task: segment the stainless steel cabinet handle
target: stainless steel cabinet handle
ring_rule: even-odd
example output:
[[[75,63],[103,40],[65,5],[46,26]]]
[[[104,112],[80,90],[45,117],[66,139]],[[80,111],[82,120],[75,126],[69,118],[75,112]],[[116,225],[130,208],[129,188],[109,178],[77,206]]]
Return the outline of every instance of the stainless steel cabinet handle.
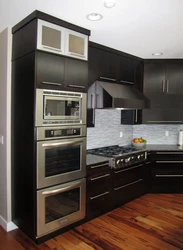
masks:
[[[92,200],[100,197],[105,195],[109,194],[109,191],[107,191],[103,193],[89,198],[91,199],[89,200]]]
[[[50,147],[65,146],[74,145],[79,143],[83,141],[73,141],[71,142],[65,142],[51,143],[45,143],[41,145],[44,147]]]
[[[144,166],[144,164],[141,164],[130,168],[124,169],[118,171],[114,171],[115,175],[116,174],[127,171],[138,168]]]
[[[44,45],[42,45],[42,47],[48,49],[60,52],[63,52],[61,51],[63,50],[59,49],[52,47]]]
[[[154,175],[157,177],[183,177],[183,175],[176,175],[178,174],[172,175],[165,175],[167,174],[163,175],[164,174],[160,175]]]
[[[166,91],[168,94],[169,90],[169,80],[166,80]]]
[[[123,188],[134,184],[139,182],[143,181],[143,179],[139,179],[139,180],[133,182],[119,187],[113,189],[116,191]]]
[[[106,166],[108,167],[108,163],[104,163],[106,164],[95,165],[97,166],[92,166],[89,168],[93,169]]]
[[[183,163],[183,161],[170,161],[166,160],[168,161],[156,161],[156,163]]]
[[[175,155],[178,154],[176,155],[182,154],[183,156],[183,152],[165,152],[161,151],[163,152],[156,152],[156,154],[161,155],[166,154],[170,155],[169,154]]]
[[[72,185],[58,189],[53,190],[49,191],[45,191],[41,194],[46,195],[48,195],[57,194],[61,192],[71,190],[69,189],[74,189],[74,188],[79,186],[77,185],[81,182],[77,182],[79,183]]]
[[[138,110],[136,108],[135,113],[135,121],[137,124],[138,120]]]
[[[82,85],[74,85],[70,84],[72,85],[68,85],[68,87],[76,88],[80,88],[85,89],[86,87]]]
[[[167,120],[163,121],[157,121],[153,120],[155,121],[147,121],[147,123],[166,123],[164,122],[169,123],[182,123],[182,121],[167,121],[169,120],[165,121]]]
[[[162,80],[162,92],[165,93],[165,82],[166,81]]]
[[[134,82],[128,81],[120,80],[120,83],[125,83],[134,85]]]
[[[116,79],[104,77],[98,77],[103,80],[115,81],[116,83]]]
[[[106,175],[97,176],[99,177],[90,178],[91,182],[92,181],[104,178],[110,176],[110,174],[104,174]]]
[[[61,86],[63,84],[59,83],[49,82],[43,81],[42,84],[46,84],[51,85]]]

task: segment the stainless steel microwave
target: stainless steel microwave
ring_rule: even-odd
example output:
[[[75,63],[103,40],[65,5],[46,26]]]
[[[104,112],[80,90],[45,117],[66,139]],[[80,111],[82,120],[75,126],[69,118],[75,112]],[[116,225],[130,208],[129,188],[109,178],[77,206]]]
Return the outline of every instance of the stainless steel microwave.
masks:
[[[86,124],[86,93],[71,92],[65,91],[54,90],[46,89],[36,89],[36,111],[35,124],[36,126],[59,125]]]

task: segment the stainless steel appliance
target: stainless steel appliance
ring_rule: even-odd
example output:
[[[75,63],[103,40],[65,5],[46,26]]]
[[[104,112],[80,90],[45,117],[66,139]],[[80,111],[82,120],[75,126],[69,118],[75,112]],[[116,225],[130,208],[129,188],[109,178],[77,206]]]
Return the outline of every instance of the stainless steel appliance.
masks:
[[[109,166],[114,169],[119,169],[126,168],[126,167],[134,165],[134,164],[142,162],[146,160],[147,158],[147,151],[144,149],[137,149],[133,146],[132,145],[122,146],[115,145],[113,146],[105,147],[88,150],[86,151],[89,153],[107,157],[109,157]]]
[[[74,180],[85,177],[86,173],[86,125],[76,125],[74,126],[69,126],[47,127],[38,127],[37,130],[37,187],[38,189]]]
[[[61,125],[82,124],[86,124],[86,93],[71,92],[54,90],[44,89],[36,89],[36,118],[35,125],[38,126]]]
[[[66,226],[70,224],[80,220],[85,217],[85,212],[86,182],[85,178],[75,181],[66,183],[37,191],[37,237],[40,237],[44,235]]]

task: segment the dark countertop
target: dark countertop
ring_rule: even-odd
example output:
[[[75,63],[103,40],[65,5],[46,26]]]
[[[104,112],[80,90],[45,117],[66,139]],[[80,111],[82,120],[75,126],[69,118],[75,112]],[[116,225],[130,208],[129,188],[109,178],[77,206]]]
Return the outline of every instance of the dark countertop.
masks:
[[[149,151],[183,151],[183,146],[173,145],[165,145],[159,144],[161,145],[156,144],[158,145],[154,144],[145,144],[147,145],[143,148]]]
[[[101,156],[91,154],[87,154],[86,159],[87,165],[91,165],[107,161],[109,160],[109,158]]]
[[[182,146],[176,145],[171,145],[155,144],[146,144],[146,146],[142,149],[146,149],[148,151],[183,151],[183,144]],[[105,157],[97,155],[91,154],[87,154],[86,161],[87,159],[87,165],[91,165],[104,162],[109,160],[109,158],[107,157]]]

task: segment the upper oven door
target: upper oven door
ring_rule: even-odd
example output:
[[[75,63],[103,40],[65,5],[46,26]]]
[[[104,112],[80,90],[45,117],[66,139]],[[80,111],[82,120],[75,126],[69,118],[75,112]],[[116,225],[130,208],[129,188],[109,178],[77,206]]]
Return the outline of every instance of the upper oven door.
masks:
[[[71,124],[86,124],[86,94],[84,93],[80,93],[52,90],[36,89],[36,126],[40,126],[54,124],[62,125]]]
[[[81,178],[85,177],[86,173],[86,137],[82,137],[78,138],[73,138],[65,140],[64,139],[58,140],[41,141],[37,142],[37,189],[41,188],[70,181]]]

